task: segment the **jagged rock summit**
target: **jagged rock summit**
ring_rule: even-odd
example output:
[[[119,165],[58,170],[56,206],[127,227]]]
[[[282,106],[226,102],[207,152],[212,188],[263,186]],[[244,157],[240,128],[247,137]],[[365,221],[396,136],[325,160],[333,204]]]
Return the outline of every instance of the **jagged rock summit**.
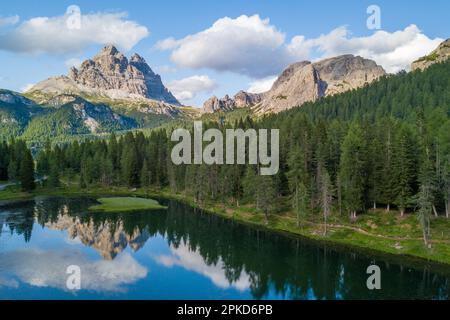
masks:
[[[299,106],[306,102],[315,101],[322,97],[328,96],[341,93],[361,87],[373,81],[386,74],[385,70],[373,61],[359,56],[347,55],[342,55],[313,63],[306,61],[292,64],[285,69],[275,82],[270,90],[264,94],[264,98],[257,109],[257,113],[279,112],[297,106]]]
[[[419,70],[423,70],[436,63],[440,63],[445,61],[450,58],[450,38],[441,43],[437,48],[428,55],[420,58],[412,63],[411,67],[412,71]]]
[[[155,100],[174,105],[180,105],[180,103],[163,84],[159,75],[155,74],[143,58],[135,53],[129,60],[111,44],[103,48],[94,58],[84,61],[79,68],[71,67],[68,76],[52,77],[37,84],[30,89],[29,92],[38,91],[54,94],[68,93],[106,96],[113,99],[148,99]]]
[[[269,91],[258,94],[251,94],[241,91],[233,98],[226,96],[222,99],[218,99],[213,97],[206,101],[203,108],[205,112],[213,112],[219,110],[227,111],[239,107],[253,107],[256,113],[260,114],[269,113],[276,113],[293,107],[302,105],[306,102],[315,101],[323,97],[340,93],[361,87],[373,81],[386,74],[385,70],[373,61],[359,56],[347,55],[342,55],[335,57],[326,59],[313,63],[309,61],[298,62],[290,65],[281,73]]]
[[[211,113],[219,111],[230,111],[236,108],[241,108],[246,107],[253,106],[261,102],[262,98],[262,94],[257,94],[249,93],[244,91],[240,91],[232,98],[228,95],[226,95],[220,99],[214,96],[207,100],[203,105],[203,111],[207,113]]]

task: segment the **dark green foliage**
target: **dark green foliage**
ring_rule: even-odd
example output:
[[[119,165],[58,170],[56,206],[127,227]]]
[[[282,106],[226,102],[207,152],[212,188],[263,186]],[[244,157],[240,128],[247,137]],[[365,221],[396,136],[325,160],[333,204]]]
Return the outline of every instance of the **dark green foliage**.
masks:
[[[44,109],[38,106],[30,100],[17,93],[7,90],[0,89],[0,141],[6,139],[17,137],[21,135],[33,116],[44,111]]]
[[[10,149],[7,143],[5,142],[0,142],[0,181],[9,179],[8,178],[8,171],[10,156]]]
[[[34,180],[35,179],[34,172],[34,161],[30,151],[24,141],[20,140],[12,140],[8,145],[5,141],[0,143],[0,180],[9,180],[19,182],[23,191],[32,191],[36,186]]]
[[[30,191],[34,189],[35,189],[35,184],[34,179],[35,181],[34,172],[34,162],[31,153],[29,149],[25,148],[23,151],[21,159],[19,160],[20,164],[19,169],[19,180],[21,184],[21,187],[23,191]]]
[[[343,142],[342,147],[340,178],[342,185],[343,200],[348,210],[351,214],[352,218],[356,218],[356,212],[365,210],[365,199],[368,175],[367,148],[368,144],[364,137],[364,133],[360,125],[356,123],[353,123],[349,130],[347,135]]]
[[[256,165],[174,165],[170,160],[172,126],[146,132],[128,133],[103,140],[85,140],[44,148],[38,156],[38,171],[44,174],[50,170],[50,159],[56,159],[61,172],[79,174],[81,187],[96,185],[121,185],[131,187],[167,187],[176,192],[184,192],[201,204],[211,200],[216,202],[251,205],[268,220],[270,214],[287,209],[290,203],[300,225],[301,218],[316,214],[325,220],[336,211],[349,214],[353,218],[374,206],[396,207],[402,214],[414,210],[419,198],[421,223],[427,224],[426,212],[447,213],[450,202],[450,110],[449,81],[450,63],[430,67],[427,71],[391,76],[366,87],[285,112],[256,119],[237,117],[234,122],[222,117],[222,122],[213,116],[203,123],[204,129],[215,128],[224,131],[228,128],[280,129],[280,170],[276,176],[260,176]],[[8,172],[8,176],[13,177],[17,171],[17,147],[2,145],[2,150],[8,150],[10,156],[0,160],[0,172]],[[192,123],[178,122],[182,126],[192,129]]]
[[[76,98],[76,100],[60,107],[56,109],[49,109],[44,113],[33,118],[24,132],[23,137],[28,140],[33,141],[42,141],[49,138],[88,134],[97,134],[130,129],[138,127],[136,121],[130,118],[116,114],[106,105],[94,105],[80,98]]]

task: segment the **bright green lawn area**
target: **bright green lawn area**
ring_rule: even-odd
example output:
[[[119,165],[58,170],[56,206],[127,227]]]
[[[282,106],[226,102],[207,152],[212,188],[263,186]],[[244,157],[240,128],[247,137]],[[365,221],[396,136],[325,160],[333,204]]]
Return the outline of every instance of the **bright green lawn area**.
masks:
[[[100,198],[96,200],[101,203],[90,207],[89,210],[95,211],[108,212],[121,212],[142,210],[159,209],[165,209],[168,207],[161,206],[156,200],[150,199],[131,197],[113,197],[109,198]]]

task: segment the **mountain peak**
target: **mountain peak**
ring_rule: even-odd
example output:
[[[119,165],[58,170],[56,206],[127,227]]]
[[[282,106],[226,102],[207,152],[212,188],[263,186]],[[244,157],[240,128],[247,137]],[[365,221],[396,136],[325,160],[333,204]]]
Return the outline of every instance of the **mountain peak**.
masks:
[[[262,113],[271,112],[279,112],[297,106],[299,106],[306,102],[319,100],[322,97],[336,94],[361,87],[373,81],[386,74],[383,68],[375,63],[374,61],[350,54],[347,54],[329,58],[312,63],[308,61],[305,61],[292,64],[283,71],[269,91],[265,93],[261,104],[258,108],[258,112]]]
[[[318,61],[313,63],[309,61],[302,61],[290,64],[278,77],[269,91],[257,94],[253,94],[242,91],[238,92],[232,99],[226,95],[223,99],[211,98],[204,103],[204,112],[226,111],[242,107],[252,107],[258,113],[264,113],[279,112],[293,107],[302,105],[306,102],[319,100],[322,97],[336,94],[361,87],[387,74],[381,66],[377,65],[374,61],[350,54],[346,54]]]
[[[53,78],[40,83],[30,90],[39,90],[38,88],[54,89],[53,91],[64,93],[66,88],[71,92],[88,92],[94,94],[105,95],[111,98],[118,98],[151,99],[174,105],[181,105],[178,101],[172,94],[163,84],[160,76],[154,73],[143,57],[135,53],[129,60],[113,45],[106,45],[100,51],[94,58],[85,60],[78,68],[72,67],[69,71],[69,76],[64,78]]]
[[[145,63],[146,63],[145,59],[137,53],[135,53],[131,56],[130,61],[130,62]]]
[[[438,47],[430,53],[430,54],[420,58],[412,63],[411,67],[412,71],[419,69],[419,70],[423,70],[436,63],[440,63],[445,61],[450,58],[450,38],[440,43]]]
[[[105,46],[101,49],[100,54],[104,54],[113,55],[117,54],[119,52],[115,46],[111,44]]]

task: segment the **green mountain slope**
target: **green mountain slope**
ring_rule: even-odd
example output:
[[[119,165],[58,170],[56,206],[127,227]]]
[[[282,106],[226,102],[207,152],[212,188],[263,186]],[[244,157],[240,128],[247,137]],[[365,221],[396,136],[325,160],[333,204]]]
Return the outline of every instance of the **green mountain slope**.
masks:
[[[0,140],[16,137],[21,135],[33,116],[43,112],[43,109],[32,101],[24,97],[18,93],[7,90],[0,89]]]
[[[48,108],[43,112],[32,119],[22,135],[28,141],[42,141],[48,138],[61,138],[65,136],[69,136],[85,134],[101,134],[130,129],[137,128],[138,126],[137,122],[133,119],[113,112],[109,106],[98,104],[93,104],[79,97],[65,95],[66,99],[73,100],[58,107],[52,108]]]
[[[279,118],[290,117],[300,112],[305,113],[315,119],[336,119],[343,120],[366,119],[371,121],[386,116],[414,121],[418,113],[429,114],[437,109],[442,109],[445,113],[450,114],[450,62],[434,64],[424,71],[404,72],[377,81],[360,89],[354,90],[338,95],[322,99],[314,103],[307,103],[298,108],[292,109],[281,114]]]

